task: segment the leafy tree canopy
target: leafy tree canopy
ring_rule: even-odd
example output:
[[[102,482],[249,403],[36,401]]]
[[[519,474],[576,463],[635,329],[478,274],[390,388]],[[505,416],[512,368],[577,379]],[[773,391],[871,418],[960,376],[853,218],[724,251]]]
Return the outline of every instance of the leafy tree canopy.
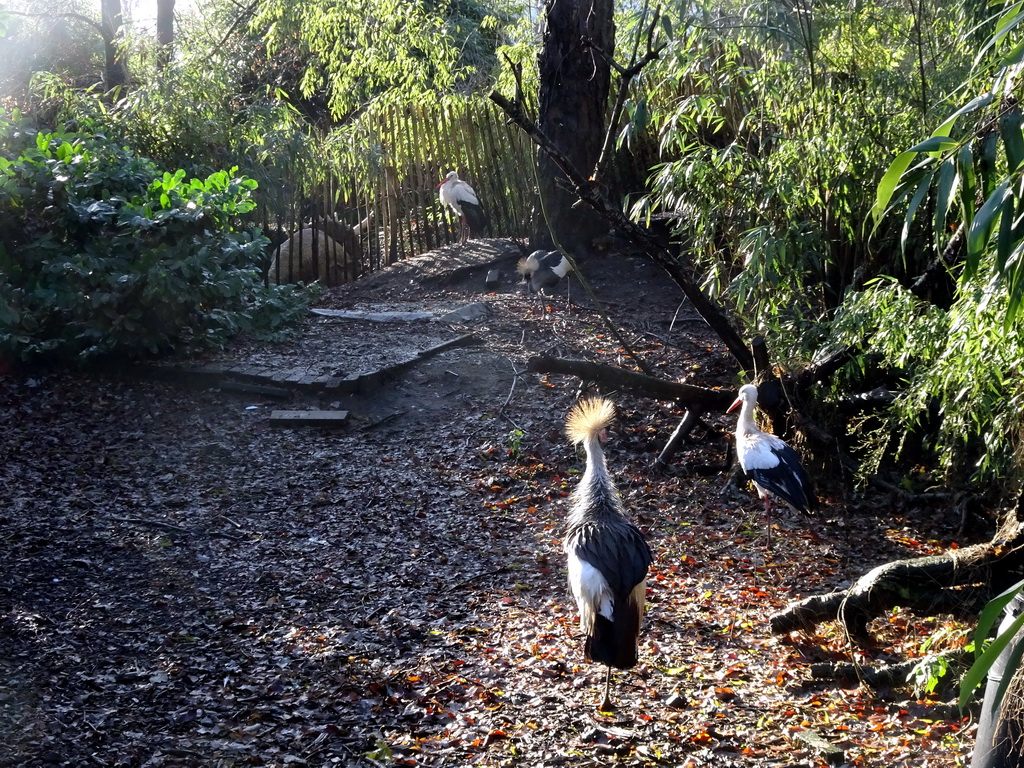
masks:
[[[413,97],[427,93],[469,89],[489,77],[496,61],[495,50],[508,39],[505,31],[523,16],[523,3],[511,0],[440,2],[436,0],[315,0],[299,3],[288,0],[262,0],[251,21],[250,28],[265,37],[268,55],[294,54],[306,63],[299,89],[305,98],[318,91],[326,91],[332,114],[340,119],[382,92],[396,88]]]
[[[55,73],[81,85],[88,85],[95,81],[102,55],[101,39],[98,33],[99,16],[98,5],[82,0],[65,0],[57,5],[50,0],[15,0],[0,4],[0,97],[21,96],[26,92],[33,74],[40,71]]]

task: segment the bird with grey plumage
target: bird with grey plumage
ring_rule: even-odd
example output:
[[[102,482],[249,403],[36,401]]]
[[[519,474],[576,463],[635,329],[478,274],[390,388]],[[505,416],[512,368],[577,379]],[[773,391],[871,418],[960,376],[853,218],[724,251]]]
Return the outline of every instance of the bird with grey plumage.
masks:
[[[580,402],[569,414],[566,425],[568,435],[574,444],[582,444],[586,453],[586,470],[573,495],[571,510],[567,519],[563,547],[567,556],[569,587],[578,607],[581,630],[585,636],[584,658],[607,666],[604,697],[599,709],[612,709],[610,697],[611,668],[628,669],[637,664],[639,636],[646,598],[646,575],[653,558],[643,534],[627,517],[625,508],[609,473],[604,453],[608,427],[616,414],[613,403],[607,399],[595,398]]]
[[[530,293],[538,295],[550,295],[560,281],[572,271],[572,266],[568,258],[559,251],[549,251],[537,250],[518,262],[517,269]]]

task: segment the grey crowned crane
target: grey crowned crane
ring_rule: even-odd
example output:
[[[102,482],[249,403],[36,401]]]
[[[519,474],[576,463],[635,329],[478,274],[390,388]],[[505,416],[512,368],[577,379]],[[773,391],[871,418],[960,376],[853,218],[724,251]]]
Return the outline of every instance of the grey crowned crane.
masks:
[[[771,495],[778,496],[794,509],[805,515],[816,508],[818,502],[809,477],[801,463],[798,454],[780,438],[762,431],[753,419],[758,397],[758,391],[756,385],[748,384],[740,388],[736,399],[729,408],[727,413],[740,406],[736,430],[736,447],[738,460],[745,473],[753,482],[765,505],[766,513],[771,514]],[[770,544],[771,528],[769,516],[768,540]]]
[[[572,266],[569,260],[558,251],[550,251],[536,250],[517,264],[517,270],[522,277],[530,292],[536,294],[543,294],[554,289],[562,278],[572,271]]]
[[[569,586],[578,606],[581,629],[585,635],[584,658],[607,666],[605,692],[600,708],[607,711],[612,707],[609,695],[612,668],[629,669],[637,663],[638,640],[646,596],[646,574],[653,557],[643,534],[626,517],[624,506],[609,474],[603,451],[609,425],[614,417],[614,406],[608,399],[593,398],[579,404],[569,413],[566,431],[573,442],[584,446],[587,458],[586,470],[574,494],[563,545],[567,555]]]
[[[459,179],[457,172],[453,170],[437,185],[441,204],[449,207],[459,216],[461,225],[461,238],[460,243],[464,245],[467,241],[471,233],[478,233],[488,226],[488,221],[474,189],[466,182]]]

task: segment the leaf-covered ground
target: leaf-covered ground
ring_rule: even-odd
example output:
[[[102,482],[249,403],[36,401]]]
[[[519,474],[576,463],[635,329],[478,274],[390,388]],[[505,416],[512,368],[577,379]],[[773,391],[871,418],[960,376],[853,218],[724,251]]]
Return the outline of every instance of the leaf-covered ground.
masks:
[[[583,463],[561,433],[564,416],[579,393],[579,381],[524,373],[526,358],[541,351],[626,365],[629,361],[575,282],[568,309],[563,294],[544,307],[522,296],[508,278],[495,293],[482,291],[487,265],[450,274],[444,253],[321,297],[325,307],[449,308],[483,299],[493,313],[474,328],[428,327],[439,342],[472,330],[483,343],[438,354],[366,395],[294,401],[286,407],[346,408],[351,422],[336,431],[271,429],[268,416],[282,403],[251,395],[170,385],[128,373],[16,372],[0,378],[3,436],[0,466],[0,765],[25,766],[743,766],[819,766],[823,761],[798,735],[811,730],[842,749],[846,765],[949,766],[965,764],[974,730],[929,696],[824,685],[810,681],[810,663],[851,658],[839,630],[827,624],[817,636],[773,637],[765,619],[792,599],[847,583],[880,562],[944,549],[960,520],[942,510],[903,508],[886,499],[827,492],[813,535],[802,520],[780,514],[770,550],[760,505],[749,489],[727,484],[725,439],[734,417],[711,414],[701,442],[688,443],[668,472],[651,466],[682,414],[670,404],[612,391],[621,414],[607,454],[620,491],[655,552],[639,667],[614,676],[615,713],[597,712],[605,670],[584,663],[575,612],[566,590],[559,527]],[[732,389],[737,383],[730,361],[665,277],[643,264],[596,256],[586,271],[628,340],[663,376]],[[275,350],[239,344],[228,359],[356,370],[361,349],[397,350],[424,327],[310,318],[305,339]],[[957,625],[898,611],[872,625],[880,643],[855,657],[865,662],[919,655],[928,636]]]

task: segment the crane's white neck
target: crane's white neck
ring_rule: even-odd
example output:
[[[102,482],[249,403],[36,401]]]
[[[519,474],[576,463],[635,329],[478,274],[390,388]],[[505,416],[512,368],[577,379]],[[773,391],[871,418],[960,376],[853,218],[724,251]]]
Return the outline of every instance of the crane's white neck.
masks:
[[[585,487],[594,482],[605,482],[608,478],[608,471],[605,457],[599,435],[593,435],[584,440],[584,446],[587,456],[586,469],[581,484]]]

